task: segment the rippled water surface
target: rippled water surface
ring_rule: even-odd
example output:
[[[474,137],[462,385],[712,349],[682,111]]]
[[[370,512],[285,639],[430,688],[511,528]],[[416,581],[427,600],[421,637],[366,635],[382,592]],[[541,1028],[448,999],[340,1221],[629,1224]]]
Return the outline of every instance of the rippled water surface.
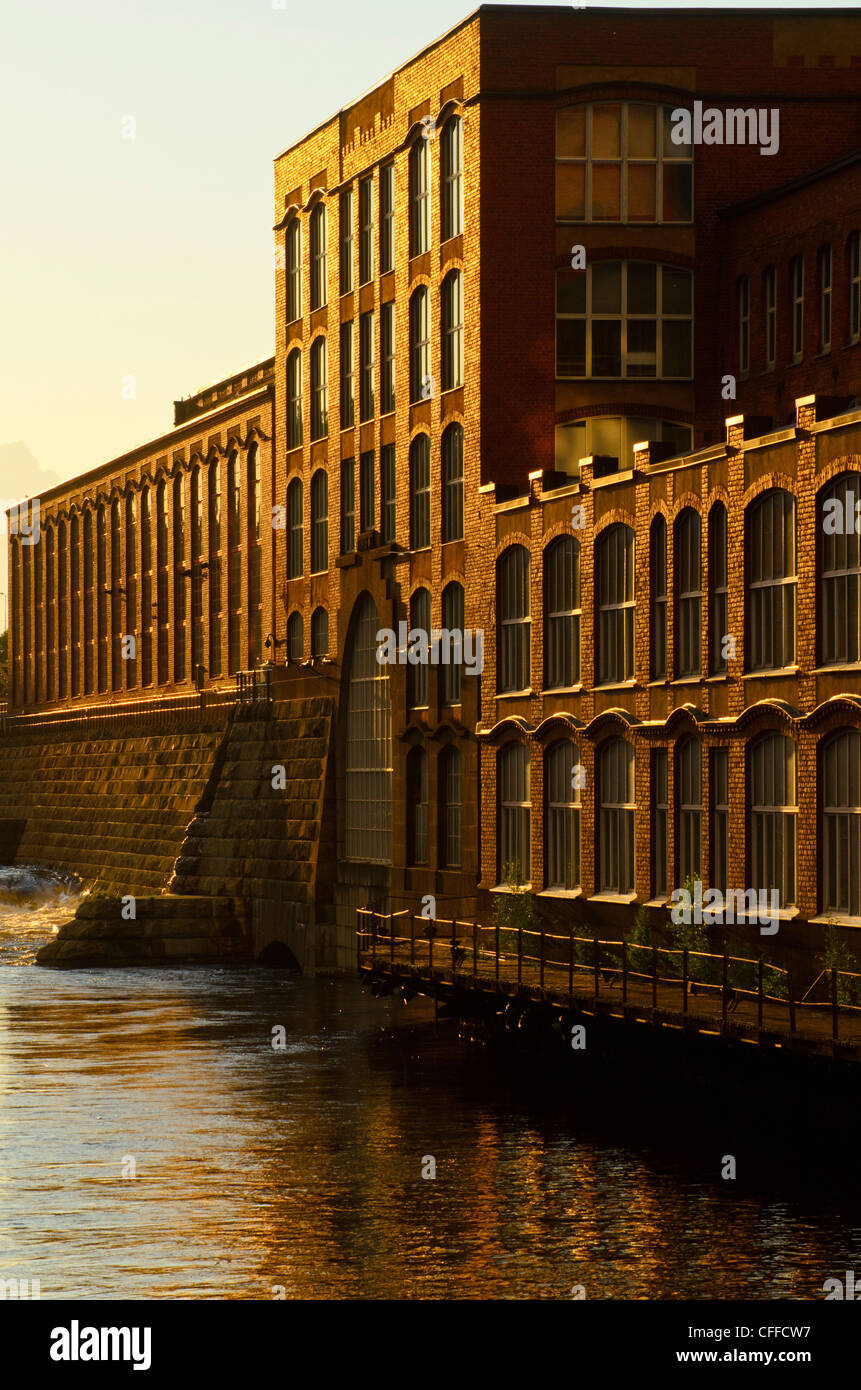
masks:
[[[759,1152],[755,1182],[722,1183],[718,1163],[727,1135],[693,1136],[684,1122],[688,1097],[678,1096],[678,1124],[656,1129],[626,1115],[621,1090],[580,1105],[574,1073],[540,1086],[542,1064],[466,1046],[444,1025],[435,1033],[429,1005],[368,998],[353,980],[311,980],[267,970],[45,970],[31,964],[36,949],[75,908],[70,887],[22,870],[0,870],[0,1277],[39,1278],[43,1298],[271,1298],[280,1285],[288,1298],[567,1297],[581,1284],[588,1298],[821,1297],[823,1279],[861,1265],[856,1158],[835,1152],[833,1182],[807,1180],[785,1151]],[[423,1159],[435,1158],[436,1180],[422,1179]],[[273,1028],[284,1027],[285,1049],[272,1050]]]

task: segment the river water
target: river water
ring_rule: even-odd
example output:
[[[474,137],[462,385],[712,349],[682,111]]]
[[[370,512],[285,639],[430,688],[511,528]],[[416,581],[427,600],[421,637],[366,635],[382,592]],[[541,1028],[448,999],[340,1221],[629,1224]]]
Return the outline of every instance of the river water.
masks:
[[[690,1132],[681,1096],[678,1123],[650,1125],[626,1114],[618,1091],[581,1103],[571,1076],[536,1078],[542,1062],[461,1043],[449,1023],[435,1030],[431,1005],[370,998],[353,979],[305,979],[281,970],[204,968],[58,971],[33,966],[34,951],[75,908],[74,888],[38,871],[0,870],[0,1278],[39,1279],[42,1298],[568,1298],[581,1287],[587,1299],[822,1298],[823,1279],[861,1268],[861,1228],[856,1153],[839,1151],[814,1175],[783,1147],[771,1153],[757,1139],[754,1177],[722,1182],[719,1159],[734,1140],[731,1117],[713,1135]]]

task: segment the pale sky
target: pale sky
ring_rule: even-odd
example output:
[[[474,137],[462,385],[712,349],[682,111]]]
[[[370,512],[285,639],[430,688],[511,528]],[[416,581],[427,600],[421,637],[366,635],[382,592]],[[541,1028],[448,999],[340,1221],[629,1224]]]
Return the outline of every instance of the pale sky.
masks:
[[[272,160],[278,152],[354,99],[476,7],[467,0],[438,0],[432,8],[394,0],[127,0],[3,0],[0,16],[0,326],[0,499],[20,498],[89,469],[171,428],[172,401],[270,355],[274,351],[272,243]],[[5,534],[0,539],[0,594],[5,592]],[[135,400],[122,395],[127,377],[134,377]]]

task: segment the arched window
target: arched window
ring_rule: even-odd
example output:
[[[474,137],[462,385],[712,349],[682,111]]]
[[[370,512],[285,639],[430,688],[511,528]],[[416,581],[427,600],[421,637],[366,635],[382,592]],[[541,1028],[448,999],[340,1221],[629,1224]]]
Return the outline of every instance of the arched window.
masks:
[[[861,472],[841,474],[820,493],[820,599],[819,632],[820,659],[821,665],[850,664],[861,661],[861,537],[857,528],[861,510]]]
[[[358,602],[354,611],[344,670],[345,696],[341,705],[346,709],[345,728],[345,851],[347,859],[390,864],[392,856],[392,781],[391,720],[388,667],[377,660],[377,634],[381,625],[378,611],[372,599],[365,594]]]
[[[295,348],[289,354],[287,360],[287,419],[288,449],[301,445],[303,436],[302,423],[303,404],[302,397],[302,356],[300,348]]]
[[[748,510],[748,533],[747,556],[749,583],[748,653],[750,670],[769,670],[791,665],[795,659],[795,613],[796,579],[795,497],[781,489],[772,489],[761,496]]]
[[[459,868],[461,864],[461,823],[462,801],[461,776],[461,755],[455,747],[447,746],[441,750],[438,767],[439,797],[440,868],[449,869]]]
[[[463,539],[463,524],[464,481],[463,470],[463,427],[458,423],[454,423],[445,430],[442,439],[443,520],[443,543]]]
[[[693,146],[676,143],[672,137],[674,108],[637,102],[609,103],[604,101],[558,109],[556,117],[556,220],[569,221],[642,223],[691,221],[693,214]]]
[[[241,479],[237,454],[233,452],[229,457],[227,475],[228,525],[228,662],[229,675],[241,670],[242,550],[241,517]]]
[[[327,655],[329,650],[329,614],[322,606],[313,612],[311,622],[311,654],[314,658]]]
[[[676,624],[675,643],[676,677],[681,678],[699,675],[701,670],[701,610],[702,604],[701,585],[701,520],[698,512],[691,508],[685,508],[677,518],[675,529]]]
[[[667,675],[667,527],[665,517],[659,513],[654,518],[650,529],[651,593],[651,645],[650,666],[651,680],[665,679]]]
[[[709,516],[710,617],[709,666],[710,674],[722,674],[727,671],[728,663],[725,639],[728,634],[728,518],[725,506],[719,502],[712,507]]]
[[[729,839],[729,750],[726,746],[711,749],[711,862],[710,887],[726,894],[728,887]]]
[[[173,553],[172,557],[174,606],[173,619],[174,654],[174,682],[180,682],[186,678],[186,595],[185,556],[185,478],[180,474],[174,479],[173,490]],[[115,633],[114,650],[116,654],[117,645]],[[116,672],[113,679],[116,688]]]
[[[430,437],[425,434],[418,434],[413,440],[410,446],[409,460],[410,482],[410,539],[411,549],[415,550],[429,547],[431,542],[430,523]]]
[[[574,890],[580,886],[580,795],[581,776],[578,747],[566,738],[554,744],[546,754],[545,773],[546,822],[545,829],[546,859],[545,863],[546,885],[547,889]]]
[[[298,662],[302,660],[304,655],[304,623],[302,614],[297,610],[289,615],[286,632],[287,642],[287,655],[289,660]]]
[[[77,514],[73,514],[70,525],[70,571],[71,575],[70,596],[70,613],[72,640],[71,647],[71,695],[75,696],[81,694],[80,631],[81,591],[81,569],[80,522]],[[27,590],[27,571],[25,567],[24,576],[24,613],[25,623],[29,621],[29,606]],[[22,553],[26,566],[27,550],[22,548]]]
[[[581,617],[580,544],[575,538],[562,535],[548,546],[544,554],[545,632],[545,684],[548,689],[572,687],[580,681],[580,623]]]
[[[96,532],[96,576],[98,649],[98,689],[101,694],[108,690],[108,654],[109,648],[108,625],[107,523],[105,506],[100,504],[97,511]],[[159,622],[164,624],[164,651],[160,651],[159,680],[166,682],[168,678],[167,657],[167,586],[168,582],[167,525],[167,503],[165,482],[159,484],[160,524],[159,536],[163,525],[164,538],[160,555],[160,587]]]
[[[849,236],[847,251],[849,315],[849,342],[857,342],[861,334],[861,233],[855,231]]]
[[[311,482],[311,572],[318,573],[327,570],[329,565],[328,526],[328,476],[325,469],[320,468],[313,474]]]
[[[442,390],[445,391],[463,386],[463,300],[462,275],[459,270],[453,270],[446,276],[442,286],[441,297],[442,331]]]
[[[701,877],[702,768],[701,744],[698,739],[688,738],[681,745],[678,755],[678,797],[679,819],[678,823],[679,867],[680,880],[683,884],[690,878]]]
[[[327,341],[325,337],[320,336],[314,340],[311,349],[311,439],[316,440],[326,436],[328,432],[328,388]]]
[[[504,550],[497,563],[496,592],[498,654],[498,693],[506,693],[524,690],[530,686],[531,672],[531,614],[530,591],[530,558],[525,546],[515,545]]]
[[[125,632],[138,638],[137,603],[137,504],[135,495],[131,494],[125,499]],[[126,688],[133,688],[137,683],[137,654],[125,660],[126,676]],[[200,486],[200,473],[199,469],[195,472]]]
[[[599,536],[597,545],[598,667],[598,685],[615,684],[634,678],[634,531],[624,524],[614,524]]]
[[[58,605],[58,695],[61,700],[66,698],[68,693],[67,680],[67,652],[68,634],[66,608],[68,589],[68,571],[67,530],[65,521],[61,520],[58,527],[57,541]],[[17,581],[18,568],[10,556],[13,583]],[[17,612],[17,604],[13,593],[13,612]]]
[[[287,522],[288,534],[287,557],[287,578],[293,579],[303,575],[303,497],[302,484],[300,478],[294,478],[287,487]]]
[[[152,520],[151,492],[148,486],[144,486],[141,493],[141,615],[142,623],[141,646],[141,685],[146,686],[152,685],[153,669],[153,583]],[[210,594],[212,590],[213,578],[210,574]]]
[[[558,377],[650,379],[690,379],[693,374],[693,272],[673,265],[640,260],[622,261],[596,260],[583,270],[558,270],[556,284],[556,369]],[[632,442],[639,442],[644,436],[637,434]]]
[[[353,291],[353,190],[351,186],[341,193],[339,201],[339,240],[340,294],[344,295]]]
[[[796,786],[796,744],[789,737],[774,733],[764,735],[753,744],[750,753],[750,839],[751,885],[757,892],[777,890],[781,909],[795,902],[797,797]]]
[[[86,694],[92,694],[94,689],[95,644],[94,578],[93,567],[93,513],[89,510],[84,514],[83,537],[83,580],[84,602],[84,690]]]
[[[601,747],[599,755],[599,885],[601,891],[625,894],[632,892],[634,887],[634,817],[635,813],[634,752],[632,745],[620,738],[613,738]]]
[[[462,682],[465,609],[463,588],[458,582],[454,581],[447,585],[442,594],[442,632],[440,636],[440,659],[442,663],[442,702],[446,705],[459,704],[462,697]]]
[[[819,352],[830,352],[832,335],[832,280],[833,258],[831,245],[825,245],[820,248],[818,256],[818,271],[820,310],[819,317]]]
[[[248,560],[249,654],[252,667],[260,663],[262,656],[261,513],[261,469],[260,452],[256,443],[251,443],[247,456],[247,504]]]
[[[531,871],[530,821],[531,813],[530,788],[530,758],[528,749],[524,744],[512,743],[501,749],[498,756],[497,775],[499,855],[498,878],[500,883],[524,883],[529,882]]]
[[[411,296],[409,303],[410,387],[410,403],[416,403],[433,395],[430,360],[430,329],[429,294],[426,286],[420,285]]]
[[[221,464],[216,457],[209,463],[208,470],[209,549],[208,587],[209,591],[209,670],[212,677],[220,676],[222,671],[222,534]]]
[[[301,223],[295,215],[288,224],[285,238],[286,260],[286,317],[288,323],[300,319],[302,312],[301,273]]]
[[[55,532],[53,527],[48,527],[45,534],[46,556],[46,663],[46,698],[49,702],[54,699],[56,686],[55,680],[56,642],[56,592],[55,569]]]
[[[414,747],[408,753],[406,765],[407,802],[407,855],[409,865],[424,865],[428,863],[428,756],[422,748]]]
[[[429,589],[419,588],[413,594],[410,601],[410,634],[407,655],[407,703],[410,708],[422,708],[428,706],[428,664],[427,655],[429,647],[431,623],[431,602]],[[414,633],[423,633],[425,638],[424,642],[413,637]]]
[[[463,171],[462,148],[462,119],[458,116],[452,116],[443,127],[440,147],[441,169],[440,173],[441,217],[441,237],[442,241],[461,235],[463,228]]]
[[[310,220],[311,301],[311,311],[316,310],[327,303],[327,211],[325,203],[319,202],[312,209]]]
[[[417,139],[410,150],[409,159],[410,244],[410,256],[414,257],[427,251],[430,243],[429,154],[429,139],[423,136]]]
[[[652,896],[657,899],[666,899],[668,892],[669,837],[668,830],[669,805],[668,786],[668,750],[664,747],[651,749],[652,833]]]
[[[861,917],[861,733],[851,728],[838,732],[826,741],[821,754],[823,874],[822,881],[822,912],[844,916]]]

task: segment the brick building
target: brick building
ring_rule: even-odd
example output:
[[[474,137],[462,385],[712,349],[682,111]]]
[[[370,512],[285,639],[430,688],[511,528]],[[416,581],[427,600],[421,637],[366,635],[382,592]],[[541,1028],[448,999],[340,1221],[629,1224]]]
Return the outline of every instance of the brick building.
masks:
[[[820,944],[822,919],[861,920],[861,559],[853,536],[826,537],[822,522],[861,490],[859,297],[861,20],[842,11],[622,11],[485,5],[275,160],[275,358],[178,406],[173,433],[44,496],[39,546],[10,539],[13,706],[26,710],[219,684],[268,657],[293,688],[335,690],[334,898],[345,929],[361,902],[415,906],[432,893],[440,915],[484,911],[514,862],[548,914],[617,926],[692,875],[716,887],[776,888],[791,940]],[[436,661],[378,663],[378,632],[406,630],[483,633],[483,673]],[[737,112],[711,144],[708,113]],[[677,142],[679,110],[692,113],[691,142]],[[123,661],[122,638],[136,636],[136,661]]]

